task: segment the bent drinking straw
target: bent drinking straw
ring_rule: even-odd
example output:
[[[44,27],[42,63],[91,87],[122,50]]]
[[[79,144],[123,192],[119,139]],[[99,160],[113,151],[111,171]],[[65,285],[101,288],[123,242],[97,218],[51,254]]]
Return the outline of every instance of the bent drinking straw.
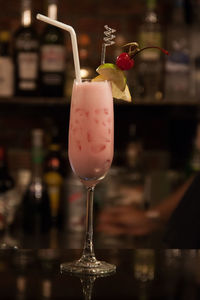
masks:
[[[47,23],[60,28],[69,32],[71,37],[72,45],[73,56],[74,62],[76,79],[79,84],[81,82],[80,65],[78,51],[77,41],[76,34],[74,28],[68,25],[58,21],[52,19],[41,14],[37,14],[36,18]]]

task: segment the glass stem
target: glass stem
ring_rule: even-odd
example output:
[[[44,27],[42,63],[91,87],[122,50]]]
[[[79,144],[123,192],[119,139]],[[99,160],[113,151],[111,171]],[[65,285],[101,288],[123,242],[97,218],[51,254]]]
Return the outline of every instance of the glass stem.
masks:
[[[85,240],[82,258],[80,259],[82,260],[90,262],[96,261],[95,255],[94,255],[93,236],[93,204],[94,186],[90,187],[87,187],[87,201],[86,220],[86,229]]]

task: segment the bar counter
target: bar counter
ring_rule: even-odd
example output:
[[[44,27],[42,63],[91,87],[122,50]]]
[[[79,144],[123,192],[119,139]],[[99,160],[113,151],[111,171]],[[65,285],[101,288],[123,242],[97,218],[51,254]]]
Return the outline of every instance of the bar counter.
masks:
[[[200,299],[200,250],[181,250],[177,249],[159,250],[146,249],[102,250],[96,250],[96,255],[98,259],[102,259],[114,264],[118,267],[116,273],[102,278],[90,276],[86,277],[78,277],[66,274],[60,272],[60,263],[73,260],[79,258],[81,254],[81,250],[62,250],[45,249],[41,250],[0,250],[0,283],[1,299],[89,299],[128,299],[177,299],[185,299],[189,300]]]

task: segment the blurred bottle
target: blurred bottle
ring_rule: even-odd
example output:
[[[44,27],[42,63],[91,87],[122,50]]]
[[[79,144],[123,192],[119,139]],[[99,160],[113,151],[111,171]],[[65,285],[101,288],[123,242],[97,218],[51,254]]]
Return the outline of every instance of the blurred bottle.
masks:
[[[64,211],[65,209],[65,220],[64,229],[69,232],[83,232],[85,229],[85,217],[86,207],[85,194],[85,190],[82,183],[80,181],[76,175],[71,171],[69,174],[65,184],[66,205]]]
[[[54,128],[52,136],[52,140],[48,148],[48,151],[45,162],[45,168],[44,179],[46,183],[50,200],[52,221],[55,226],[61,227],[63,220],[62,221],[63,215],[62,207],[63,189],[63,185],[64,179],[66,172],[66,164],[62,156],[61,149],[61,145],[59,144],[58,137],[57,129]]]
[[[154,49],[148,49],[141,52],[139,56],[140,57],[140,61],[138,73],[140,86],[140,95],[144,102],[151,101],[160,101],[163,97],[162,85],[163,83],[162,72],[163,74],[163,63],[161,53],[161,51]],[[146,4],[147,6],[147,10],[145,16],[144,21],[140,28],[139,33],[139,43],[141,49],[148,46],[155,46],[162,47],[163,41],[161,28],[156,11],[156,7],[157,3],[156,0],[147,0]]]
[[[48,194],[47,187],[43,179],[43,156],[44,158],[43,149],[43,131],[40,129],[36,129],[32,131],[32,178],[27,190],[24,196],[22,206],[22,222],[23,228],[25,233],[29,234],[37,238],[42,233],[46,233],[49,231],[51,224],[51,217],[50,202]]]
[[[46,25],[46,26],[41,38],[40,63],[40,90],[42,95],[50,97],[61,97],[63,96],[65,80],[66,56],[66,51],[65,38],[64,31],[54,26],[50,25]],[[54,20],[57,20],[57,0],[48,0],[48,17]]]
[[[28,169],[19,169],[17,174],[17,178],[16,185],[20,200],[20,202],[21,202],[25,192],[27,189],[29,182],[30,184],[31,175],[31,171]]]
[[[31,171],[28,169],[19,169],[17,173],[16,180],[16,190],[18,197],[18,205],[15,218],[15,226],[16,228],[20,228],[21,226],[22,214],[21,207],[24,195],[30,183],[31,177]]]
[[[14,69],[13,62],[11,57],[10,48],[10,33],[7,31],[1,31],[0,34],[0,96],[5,97],[10,97],[13,95],[14,91]]]
[[[21,0],[21,5],[22,9],[21,14],[22,14],[21,25],[17,31],[14,36],[14,49],[15,71],[15,94],[18,96],[33,96],[37,95],[38,89],[38,79],[39,57],[39,43],[37,35],[32,25],[31,18],[31,0]]]
[[[174,5],[172,17],[172,21],[169,26],[167,30],[167,43],[166,47],[170,54],[166,59],[165,86],[165,97],[167,101],[178,102],[178,103],[185,102],[189,102],[190,88],[191,79],[190,76],[190,44],[188,27],[185,21],[184,0],[174,0]]]

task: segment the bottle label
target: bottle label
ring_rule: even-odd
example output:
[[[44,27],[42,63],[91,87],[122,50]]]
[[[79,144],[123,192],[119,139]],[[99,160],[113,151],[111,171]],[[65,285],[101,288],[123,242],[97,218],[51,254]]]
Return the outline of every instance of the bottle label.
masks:
[[[58,215],[59,206],[60,202],[60,186],[55,185],[52,185],[48,186],[48,191],[50,200],[51,212],[52,217],[57,217]]]
[[[30,49],[34,50],[33,49],[37,50],[39,45],[38,46],[38,41],[33,39],[32,40],[28,39],[27,40],[25,39],[19,38],[18,40],[17,38],[16,45],[16,49],[20,50],[20,49],[24,50],[22,49]]]
[[[0,95],[3,96],[12,96],[13,94],[13,65],[11,59],[8,57],[0,57]]]
[[[37,53],[29,52],[23,52],[19,53],[18,57],[19,75],[20,79],[29,80],[34,80],[37,78],[38,66],[38,57]]]
[[[140,48],[151,46],[155,46],[162,47],[162,40],[161,33],[159,32],[153,32],[149,31],[151,32],[141,32],[140,37]],[[148,49],[146,50],[141,52],[140,55],[142,60],[148,60],[146,61],[153,60],[159,60],[161,53],[158,49]]]
[[[60,45],[46,45],[42,47],[41,52],[41,70],[45,72],[61,72],[65,70],[65,50],[64,46]]]

